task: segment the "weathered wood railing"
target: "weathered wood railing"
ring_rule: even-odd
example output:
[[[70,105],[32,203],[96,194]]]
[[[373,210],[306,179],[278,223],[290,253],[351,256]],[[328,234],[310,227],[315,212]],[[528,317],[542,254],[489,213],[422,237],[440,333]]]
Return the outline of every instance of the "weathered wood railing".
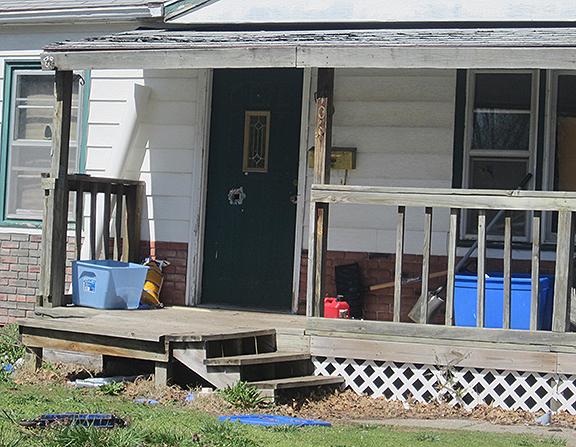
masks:
[[[505,210],[503,244],[503,270],[504,280],[503,329],[510,329],[510,317],[512,265],[512,242],[513,238],[511,212],[532,211],[531,242],[532,248],[531,275],[532,281],[530,331],[538,330],[538,320],[541,232],[543,212],[557,213],[558,219],[554,289],[552,331],[565,332],[570,330],[570,296],[573,283],[572,273],[574,238],[574,213],[576,209],[576,193],[564,192],[473,190],[435,189],[326,185],[314,184],[311,188],[311,213],[321,204],[326,207],[330,204],[359,204],[393,206],[397,208],[397,227],[393,322],[399,322],[402,296],[402,267],[404,252],[406,213],[406,207],[421,207],[425,209],[422,272],[422,294],[427,297],[430,274],[430,261],[432,233],[433,208],[449,209],[448,248],[445,325],[450,326],[454,324],[454,286],[460,211],[465,210],[478,210],[477,233],[478,240],[477,259],[478,289],[477,298],[477,327],[482,328],[484,324],[484,316],[487,233],[486,210]],[[317,257],[315,252],[319,240],[315,219],[311,219],[309,254],[309,273],[313,268],[317,273],[323,270],[322,257]],[[428,308],[428,299],[421,299],[420,323],[427,324]],[[319,309],[323,291],[318,292],[311,294],[314,301],[307,309]]]
[[[82,252],[85,196],[89,194],[90,200],[89,225],[89,259],[95,259],[102,257],[106,259],[112,259],[135,262],[139,262],[141,203],[143,196],[143,183],[139,181],[94,177],[82,175],[70,175],[68,179],[69,192],[75,192],[75,234],[76,256],[79,260]],[[102,241],[98,233],[98,196],[103,194],[103,212],[100,220],[102,232]],[[112,246],[110,232],[112,222],[114,222],[114,246]],[[99,245],[103,245],[101,252],[97,249]],[[113,209],[114,210],[114,220],[112,214]]]
[[[66,175],[66,203],[76,203],[73,215],[68,214],[68,225],[71,232],[74,227],[75,259],[112,259],[135,262],[140,261],[140,223],[144,183],[139,181],[77,175]],[[62,305],[61,298],[54,295],[54,290],[64,290],[65,275],[60,275],[60,283],[54,285],[54,278],[47,278],[42,265],[41,295],[42,305]],[[55,256],[50,252],[53,233],[45,226],[43,230],[42,249],[43,259],[59,259],[61,263],[65,263],[67,258],[67,249],[63,250]],[[56,183],[48,176],[44,176],[43,185],[48,198]],[[82,255],[82,246],[88,243],[88,254]],[[45,203],[45,215],[52,211]],[[85,207],[86,196],[89,196],[89,208]],[[68,206],[58,212],[68,213]],[[87,219],[89,223],[85,230],[84,224]],[[113,239],[110,231],[114,226]],[[57,271],[64,271],[60,267]]]

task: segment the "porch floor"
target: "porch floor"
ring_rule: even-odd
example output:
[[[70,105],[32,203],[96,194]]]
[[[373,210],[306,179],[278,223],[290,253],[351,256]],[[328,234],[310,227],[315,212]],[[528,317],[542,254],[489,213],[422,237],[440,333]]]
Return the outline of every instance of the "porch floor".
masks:
[[[265,397],[274,399],[278,390],[288,388],[303,388],[338,385],[344,381],[341,377],[314,377],[308,339],[305,335],[306,317],[283,314],[214,309],[171,307],[155,310],[116,311],[69,307],[36,310],[36,317],[18,321],[23,344],[35,355],[37,368],[41,363],[44,349],[79,352],[102,356],[104,374],[116,375],[113,371],[125,371],[137,364],[132,360],[142,360],[153,363],[156,384],[171,383],[173,367],[177,361],[218,389],[242,380],[250,382],[261,389]]]
[[[145,342],[162,342],[164,338],[172,336],[205,337],[268,329],[275,329],[279,335],[304,335],[306,317],[298,315],[201,308],[171,307],[155,310],[104,310],[76,307],[60,307],[52,309],[37,309],[35,318],[22,319],[17,323],[23,328],[24,334],[29,329],[70,332],[123,339],[139,340]]]

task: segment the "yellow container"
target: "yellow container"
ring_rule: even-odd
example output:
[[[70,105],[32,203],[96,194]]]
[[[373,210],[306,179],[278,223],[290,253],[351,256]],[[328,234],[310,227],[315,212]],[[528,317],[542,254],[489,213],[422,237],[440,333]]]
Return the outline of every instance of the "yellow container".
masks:
[[[164,278],[163,269],[171,264],[167,261],[162,260],[160,261],[149,258],[144,262],[145,266],[149,267],[146,278],[140,303],[155,307],[162,307],[163,305],[160,300],[160,295]]]

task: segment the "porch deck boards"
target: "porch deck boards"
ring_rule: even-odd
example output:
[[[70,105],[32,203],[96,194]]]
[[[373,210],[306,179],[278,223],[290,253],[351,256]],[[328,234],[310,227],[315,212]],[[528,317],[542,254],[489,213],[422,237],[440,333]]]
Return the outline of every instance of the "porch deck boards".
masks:
[[[208,340],[241,338],[247,336],[256,337],[275,332],[278,353],[292,352],[313,357],[328,357],[424,364],[456,365],[464,367],[534,371],[546,373],[576,374],[576,333],[537,332],[496,329],[485,329],[357,320],[335,320],[294,315],[217,309],[172,307],[159,310],[135,311],[107,311],[74,307],[68,308],[38,309],[36,318],[30,318],[19,321],[24,343],[31,348],[45,348],[83,352],[119,357],[142,359],[167,364],[171,362],[170,343],[185,346]],[[204,368],[203,359],[197,363]]]
[[[167,337],[205,338],[240,332],[274,329],[279,333],[304,334],[306,317],[295,315],[215,309],[172,307],[155,310],[103,310],[74,307],[62,307],[51,309],[38,309],[36,318],[29,318],[17,321],[24,331],[28,328],[46,331],[57,331],[78,333],[96,336],[103,336],[113,338],[137,340],[147,342],[161,342]]]

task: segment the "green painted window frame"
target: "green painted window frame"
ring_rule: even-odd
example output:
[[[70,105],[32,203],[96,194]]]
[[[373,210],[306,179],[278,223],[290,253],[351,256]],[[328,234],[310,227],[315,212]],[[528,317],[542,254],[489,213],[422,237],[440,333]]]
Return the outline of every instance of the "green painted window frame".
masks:
[[[35,228],[41,228],[42,224],[41,220],[19,219],[10,219],[6,218],[6,199],[8,164],[11,124],[12,93],[13,89],[14,75],[17,70],[42,70],[40,62],[34,60],[5,61],[4,66],[4,74],[2,112],[2,119],[0,137],[0,227]],[[78,166],[78,170],[81,174],[85,172],[87,153],[87,145],[88,113],[90,93],[90,71],[88,70],[82,74],[83,80],[80,110],[81,115],[79,128],[80,134],[78,150],[79,151]]]

